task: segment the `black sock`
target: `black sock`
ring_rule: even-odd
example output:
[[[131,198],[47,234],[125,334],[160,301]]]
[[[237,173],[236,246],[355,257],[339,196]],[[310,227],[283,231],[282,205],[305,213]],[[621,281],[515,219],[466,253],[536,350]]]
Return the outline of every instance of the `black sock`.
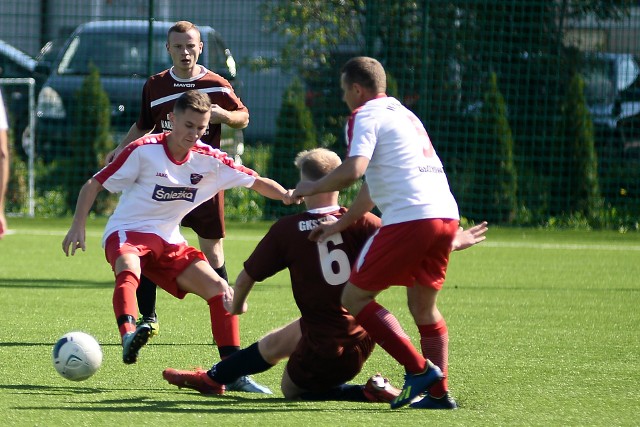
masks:
[[[122,326],[123,324],[128,323],[135,325],[136,324],[136,320],[133,316],[124,314],[120,316],[116,319],[118,327]]]
[[[244,349],[239,351],[217,363],[208,371],[208,375],[215,381],[220,384],[227,384],[232,382],[242,376],[264,372],[274,366],[265,361],[259,351],[257,342]]]
[[[343,384],[334,388],[321,392],[306,392],[301,394],[300,398],[304,400],[329,401],[354,401],[356,402],[369,401],[363,393],[363,386],[359,385]]]
[[[140,314],[144,317],[156,317],[155,307],[156,305],[156,285],[149,279],[145,275],[141,275],[140,283],[136,291],[136,295]]]
[[[227,358],[240,351],[240,347],[238,346],[221,346],[223,347],[218,347],[218,350],[221,360],[223,360]]]
[[[217,274],[226,281],[228,282],[228,277],[226,269],[226,263],[222,263],[224,264],[220,267],[214,269]]]

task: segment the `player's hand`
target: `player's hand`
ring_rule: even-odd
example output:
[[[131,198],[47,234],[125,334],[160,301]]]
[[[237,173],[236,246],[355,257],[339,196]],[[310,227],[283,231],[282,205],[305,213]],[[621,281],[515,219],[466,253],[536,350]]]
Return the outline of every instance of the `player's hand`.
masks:
[[[223,303],[224,307],[230,314],[235,315],[245,314],[248,309],[248,304],[245,302],[243,302],[242,306],[237,309],[234,305],[234,290],[232,286],[228,286],[225,291],[223,295]]]
[[[327,221],[320,224],[309,233],[308,239],[312,241],[318,242],[322,242],[327,239],[331,235],[339,233],[341,230],[337,226],[337,221]]]
[[[211,114],[210,118],[209,123],[214,124],[220,124],[227,123],[229,119],[228,118],[229,112],[217,104],[212,104],[211,109]]]
[[[305,196],[313,195],[314,194],[313,189],[314,183],[311,181],[301,181],[297,184],[296,188],[293,193],[293,197],[296,198],[301,199]]]
[[[282,201],[286,205],[296,204],[297,205],[303,202],[303,198],[301,197],[294,197],[293,194],[294,190],[289,189],[285,194]]]
[[[82,251],[86,251],[85,240],[85,228],[77,229],[72,227],[67,234],[64,239],[62,243],[62,249],[66,256],[72,255],[71,256],[75,255],[76,249],[82,249]]]
[[[463,230],[461,226],[457,232],[452,243],[452,250],[463,250],[472,246],[485,240],[486,238],[485,234],[488,229],[486,221],[485,221],[472,227],[467,230]]]

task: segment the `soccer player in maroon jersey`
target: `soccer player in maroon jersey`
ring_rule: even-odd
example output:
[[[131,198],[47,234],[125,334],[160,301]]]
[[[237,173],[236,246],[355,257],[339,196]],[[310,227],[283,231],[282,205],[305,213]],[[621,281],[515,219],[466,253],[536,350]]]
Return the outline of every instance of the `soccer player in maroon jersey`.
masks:
[[[192,89],[198,90],[208,95],[212,104],[210,121],[207,129],[201,140],[215,148],[220,148],[221,127],[223,123],[235,129],[244,129],[249,123],[249,111],[236,95],[232,86],[226,79],[197,63],[203,48],[200,31],[193,23],[186,21],[178,21],[168,31],[166,48],[172,60],[173,66],[149,78],[143,87],[142,96],[142,105],[139,117],[119,145],[107,158],[110,161],[129,143],[152,131],[157,133],[171,131],[171,123],[168,117],[177,98],[186,91]],[[218,275],[228,282],[222,242],[225,235],[224,212],[224,192],[222,191],[210,200],[200,205],[184,218],[181,225],[192,228],[198,236],[200,248]],[[158,322],[155,308],[156,294],[156,285],[143,275],[137,294],[139,307],[142,317],[141,322],[149,324],[153,327],[153,335],[157,334]],[[239,343],[226,341],[223,337],[215,337],[221,357],[226,357],[239,349]],[[236,386],[246,391],[263,392],[249,383],[240,383]]]
[[[334,221],[345,213],[345,209],[338,206],[338,192],[326,192],[305,198],[306,212],[285,217],[274,224],[245,263],[235,283],[233,299],[228,302],[229,312],[241,314],[248,295],[256,281],[262,281],[282,270],[289,269],[294,297],[301,313],[301,318],[270,333],[257,342],[213,366],[211,370],[184,371],[168,368],[162,374],[173,385],[195,389],[204,394],[221,394],[225,390],[221,385],[242,375],[263,372],[285,358],[290,357],[281,382],[282,392],[286,398],[300,398],[314,400],[344,400],[390,402],[400,392],[380,375],[373,376],[365,386],[344,384],[357,375],[373,349],[372,340],[340,303],[342,291],[351,271],[351,266],[365,243],[381,225],[378,216],[368,213],[347,229],[326,239],[320,243],[309,240],[309,233],[323,222]],[[337,154],[320,148],[300,153],[295,161],[303,180],[317,180],[329,173],[341,163]],[[456,249],[463,249],[483,240],[486,227],[485,223],[459,234],[454,244]]]

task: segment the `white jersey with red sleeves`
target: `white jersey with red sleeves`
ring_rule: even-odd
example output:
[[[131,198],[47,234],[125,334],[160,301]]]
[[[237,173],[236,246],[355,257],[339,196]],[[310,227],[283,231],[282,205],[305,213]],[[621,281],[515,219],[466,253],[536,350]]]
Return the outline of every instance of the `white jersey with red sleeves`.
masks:
[[[459,219],[458,206],[451,192],[443,166],[434,149],[423,125],[414,113],[409,110],[393,97],[381,96],[368,102],[354,111],[346,127],[349,157],[363,156],[371,160],[365,173],[371,197],[382,213],[382,223],[386,225],[421,219],[434,218]]]
[[[107,223],[103,240],[115,231],[133,231],[157,234],[169,243],[177,243],[185,241],[179,230],[179,223],[186,214],[221,190],[239,186],[250,187],[254,183],[257,173],[248,168],[237,165],[223,152],[198,141],[184,161],[177,161],[172,158],[167,147],[167,134],[153,134],[141,138],[129,144],[116,159],[93,177],[111,192],[122,192],[117,207]]]

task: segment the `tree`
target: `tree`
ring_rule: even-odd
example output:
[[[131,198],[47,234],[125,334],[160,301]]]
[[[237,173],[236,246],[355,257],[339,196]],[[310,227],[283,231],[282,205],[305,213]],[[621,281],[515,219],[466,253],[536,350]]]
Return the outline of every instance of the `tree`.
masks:
[[[90,71],[75,95],[75,103],[70,108],[69,115],[73,121],[73,130],[70,139],[70,151],[66,160],[60,162],[61,173],[67,178],[65,187],[68,192],[67,203],[69,209],[74,210],[79,190],[86,180],[99,170],[103,163],[105,155],[113,148],[113,140],[110,132],[111,106],[108,96],[101,84],[99,71],[94,65],[90,63]],[[107,213],[112,203],[108,202],[108,195],[104,192],[99,195],[95,208],[97,213]]]
[[[286,188],[294,188],[299,180],[299,174],[294,165],[295,156],[301,151],[318,147],[316,132],[310,110],[306,107],[304,89],[300,80],[296,78],[284,92],[280,111],[277,120],[276,137],[272,149],[269,167],[269,177],[277,181]],[[283,210],[281,204],[268,201],[266,210],[268,215],[279,216],[292,210]]]
[[[496,74],[492,72],[485,95],[479,123],[478,141],[473,160],[475,173],[474,178],[475,193],[477,198],[471,205],[471,209],[480,214],[476,214],[478,220],[487,220],[493,223],[510,223],[515,219],[517,204],[517,176],[513,158],[513,139],[507,116],[507,108],[503,97],[499,90]]]
[[[582,214],[589,218],[594,218],[600,211],[602,203],[599,187],[597,159],[594,141],[594,129],[584,95],[584,82],[580,74],[576,73],[572,79],[562,106],[562,117],[558,129],[557,147],[554,151],[556,155],[552,159],[559,169],[553,176],[557,179],[552,187],[556,196],[555,204],[565,205],[564,213],[571,214]],[[566,203],[562,204],[563,199]]]

